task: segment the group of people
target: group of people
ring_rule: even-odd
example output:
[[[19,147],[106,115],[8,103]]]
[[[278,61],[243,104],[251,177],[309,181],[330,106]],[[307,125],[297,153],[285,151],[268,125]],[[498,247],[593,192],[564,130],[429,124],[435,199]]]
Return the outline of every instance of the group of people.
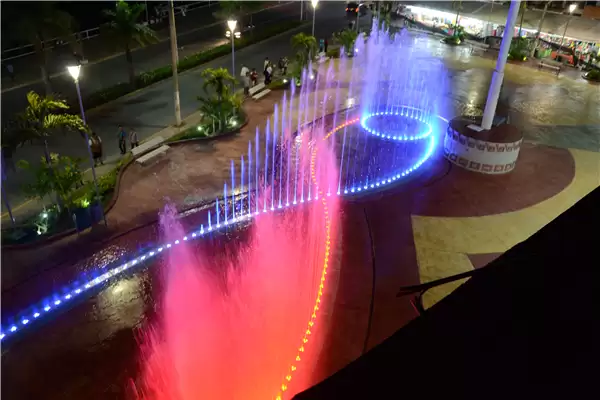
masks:
[[[139,144],[137,133],[132,127],[128,134],[122,126],[119,126],[117,136],[119,149],[122,156],[127,153],[127,141],[129,141],[130,147],[132,149],[140,145]],[[89,138],[89,144],[95,166],[99,164],[103,164],[103,149],[102,140],[98,134],[94,130]]]
[[[246,65],[242,64],[240,75],[244,86],[244,94],[248,97],[250,88],[255,86],[258,82],[258,74],[255,68],[249,69]],[[274,66],[272,62],[266,57],[263,64],[263,69],[264,81],[265,85],[271,84],[274,72]],[[281,57],[278,62],[278,66],[283,75],[286,75],[289,62],[287,57]]]

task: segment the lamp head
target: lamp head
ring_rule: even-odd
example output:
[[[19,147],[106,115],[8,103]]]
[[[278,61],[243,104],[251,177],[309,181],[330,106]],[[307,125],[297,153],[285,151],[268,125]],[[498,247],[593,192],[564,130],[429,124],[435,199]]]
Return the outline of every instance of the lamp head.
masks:
[[[237,24],[237,20],[229,20],[228,19],[227,24],[230,30],[231,31],[233,32],[234,31]]]
[[[76,66],[68,66],[67,68],[69,73],[72,77],[73,79],[77,81],[80,74],[80,66],[78,65]]]
[[[569,13],[573,13],[577,7],[577,4],[570,4],[568,8]]]
[[[317,3],[318,5],[319,0],[311,0],[311,3],[313,7],[313,9],[316,9]]]

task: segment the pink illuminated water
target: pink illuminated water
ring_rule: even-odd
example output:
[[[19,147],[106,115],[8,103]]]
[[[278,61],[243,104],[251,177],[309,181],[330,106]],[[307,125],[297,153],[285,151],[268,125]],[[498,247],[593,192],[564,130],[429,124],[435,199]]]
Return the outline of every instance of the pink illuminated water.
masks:
[[[310,377],[324,332],[324,322],[316,316],[325,305],[320,301],[327,288],[323,272],[330,256],[330,242],[335,233],[338,197],[329,197],[320,189],[321,195],[319,199],[300,207],[265,213],[254,219],[247,242],[240,243],[219,260],[183,242],[169,252],[164,267],[165,288],[160,307],[160,321],[145,330],[141,346],[143,365],[142,378],[136,389],[137,398],[158,400],[237,399],[262,399],[287,398],[311,385]],[[322,155],[332,151],[324,143],[319,150],[321,167],[318,176],[313,162],[318,152],[301,143],[297,162],[306,172],[307,185],[319,183],[327,187],[336,183],[337,175],[334,158]],[[160,218],[165,238],[170,243],[184,235],[173,207],[166,207]]]

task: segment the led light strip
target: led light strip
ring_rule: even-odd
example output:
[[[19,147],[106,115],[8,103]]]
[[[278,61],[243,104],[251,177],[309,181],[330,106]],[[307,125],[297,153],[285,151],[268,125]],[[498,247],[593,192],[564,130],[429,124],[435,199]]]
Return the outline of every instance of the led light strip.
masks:
[[[385,139],[403,142],[410,141],[415,141],[427,138],[432,134],[432,126],[424,120],[426,115],[422,110],[412,107],[406,106],[402,106],[400,112],[380,112],[370,113],[361,119],[361,127],[372,135]],[[399,116],[417,121],[425,125],[427,129],[423,133],[416,135],[390,135],[372,128],[368,126],[368,120],[378,116]]]

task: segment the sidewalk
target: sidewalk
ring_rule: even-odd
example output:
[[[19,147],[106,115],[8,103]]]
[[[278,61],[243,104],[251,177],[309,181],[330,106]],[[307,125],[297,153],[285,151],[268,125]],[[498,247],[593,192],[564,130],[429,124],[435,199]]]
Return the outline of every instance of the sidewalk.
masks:
[[[188,11],[185,17],[180,15],[176,16],[176,23],[180,59],[199,50],[188,50],[188,46],[180,44],[187,35],[224,24],[224,20],[216,20],[212,14],[218,10],[217,2],[213,2],[208,5]],[[31,55],[11,61],[15,71],[15,80],[11,81],[4,69],[2,69],[2,93],[41,82],[40,72],[37,62],[34,61],[35,55]],[[87,66],[97,64],[124,55],[124,51],[116,51],[115,46],[106,42],[100,35],[82,42],[85,57],[88,61]],[[48,56],[49,73],[51,78],[67,75],[64,66],[69,62],[74,62],[69,46],[61,46],[50,52]],[[158,38],[157,43],[144,47],[135,45],[132,51],[136,52],[142,49],[147,49],[169,41],[169,30],[168,25],[155,31]],[[274,4],[252,14],[252,16],[271,9],[289,5],[290,1]],[[226,39],[219,39],[220,44],[224,43]],[[185,54],[181,53],[185,48]]]

